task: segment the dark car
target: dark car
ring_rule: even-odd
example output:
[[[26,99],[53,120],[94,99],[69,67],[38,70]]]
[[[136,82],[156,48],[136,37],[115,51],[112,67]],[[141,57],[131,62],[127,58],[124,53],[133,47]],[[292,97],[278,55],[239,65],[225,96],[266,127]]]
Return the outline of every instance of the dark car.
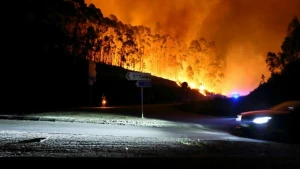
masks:
[[[288,101],[279,104],[269,109],[265,110],[249,111],[238,114],[236,120],[238,124],[236,127],[243,134],[250,134],[264,136],[276,136],[280,135],[290,139],[293,139],[298,137],[300,121],[300,101]]]

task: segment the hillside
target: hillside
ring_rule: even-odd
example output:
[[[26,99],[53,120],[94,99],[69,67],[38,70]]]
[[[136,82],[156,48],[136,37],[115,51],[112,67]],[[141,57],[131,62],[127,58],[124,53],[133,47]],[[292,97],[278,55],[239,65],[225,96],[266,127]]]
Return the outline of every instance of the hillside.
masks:
[[[141,89],[135,85],[136,81],[131,81],[126,79],[126,75],[130,70],[125,69],[121,67],[107,65],[105,64],[97,64],[96,69],[97,72],[96,81],[93,87],[93,105],[100,105],[100,102],[102,94],[106,95],[108,101],[108,105],[135,105],[141,103]],[[175,82],[170,80],[154,76],[153,75],[151,79],[152,87],[143,88],[143,98],[144,104],[153,104],[181,102],[186,95],[188,100],[200,100],[205,97],[196,90],[188,89],[185,91]]]
[[[274,74],[266,83],[262,84],[255,89],[248,95],[237,99],[231,98],[217,98],[212,100],[192,101],[177,107],[186,111],[195,112],[201,114],[206,114],[219,116],[223,116],[236,117],[236,115],[244,111],[250,111],[254,110],[267,109],[275,105],[285,101],[300,100],[300,83],[298,79],[300,72],[299,65],[300,67],[300,58],[287,65],[281,74]]]

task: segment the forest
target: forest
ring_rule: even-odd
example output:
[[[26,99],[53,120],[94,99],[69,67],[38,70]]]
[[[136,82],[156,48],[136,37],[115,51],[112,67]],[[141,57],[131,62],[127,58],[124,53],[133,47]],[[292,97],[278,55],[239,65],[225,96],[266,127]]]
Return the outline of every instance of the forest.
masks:
[[[87,5],[84,0],[24,0],[14,7],[4,18],[5,24],[3,32],[3,54],[0,62],[5,64],[2,77],[4,81],[1,94],[2,103],[8,110],[12,109],[21,110],[39,107],[60,107],[77,106],[87,104],[90,90],[88,84],[88,61],[113,66],[135,71],[150,73],[154,76],[163,78],[177,82],[179,85],[187,81],[189,88],[200,89],[215,93],[219,91],[225,76],[224,71],[226,66],[225,61],[218,52],[216,44],[203,38],[196,38],[188,43],[180,41],[168,34],[161,34],[160,24],[156,23],[155,29],[151,29],[145,26],[125,24],[114,15],[104,16],[99,8],[92,4]],[[299,76],[299,21],[296,16],[288,26],[287,35],[282,44],[282,51],[277,53],[269,52],[266,56],[266,64],[272,74],[268,80],[262,75],[262,83],[248,96],[254,100],[262,100],[268,104],[274,104],[280,101],[290,99],[297,99],[299,95],[299,84],[296,80]]]

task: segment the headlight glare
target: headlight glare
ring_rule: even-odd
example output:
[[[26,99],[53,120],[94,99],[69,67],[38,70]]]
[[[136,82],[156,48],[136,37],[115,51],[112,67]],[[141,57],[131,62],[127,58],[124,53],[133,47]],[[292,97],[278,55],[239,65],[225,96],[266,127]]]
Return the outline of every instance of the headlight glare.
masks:
[[[236,121],[241,121],[242,115],[237,115]]]
[[[263,124],[268,122],[271,118],[272,117],[258,117],[254,119],[253,122],[257,124]]]

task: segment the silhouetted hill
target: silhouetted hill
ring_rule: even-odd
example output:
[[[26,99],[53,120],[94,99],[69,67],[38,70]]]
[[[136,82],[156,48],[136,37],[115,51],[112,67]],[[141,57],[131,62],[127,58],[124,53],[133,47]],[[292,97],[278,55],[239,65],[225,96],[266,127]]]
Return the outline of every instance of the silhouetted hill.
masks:
[[[281,74],[273,74],[270,79],[266,83],[261,85],[247,96],[250,100],[252,100],[256,102],[262,102],[267,105],[270,106],[277,104],[284,101],[293,100],[300,100],[300,80],[299,82],[300,74],[300,59],[297,59],[286,66],[284,70],[283,70]]]
[[[87,61],[82,61],[75,64],[63,63],[59,64],[57,63],[53,64],[47,63],[42,65],[23,62],[28,64],[16,69],[19,75],[7,82],[1,96],[3,105],[0,112],[15,112],[22,113],[38,111],[51,111],[59,109],[93,105],[94,106],[101,106],[101,94],[105,94],[108,102],[107,106],[130,105],[136,105],[141,104],[141,89],[135,85],[136,81],[130,81],[126,79],[126,75],[129,70],[120,67],[101,64],[97,64],[96,68],[97,72],[96,81],[93,86],[89,86],[88,73],[88,65]],[[143,98],[144,104],[155,104],[181,102],[186,93],[189,100],[198,100],[204,98],[198,91],[189,89],[185,91],[173,81],[158,77],[152,76],[152,87],[143,88]]]
[[[300,59],[297,59],[286,66],[286,67],[281,74],[273,74],[271,78],[265,83],[260,85],[248,95],[237,99],[233,98],[217,98],[210,100],[193,101],[183,104],[177,107],[186,111],[190,111],[198,113],[219,116],[225,116],[236,117],[236,115],[244,111],[249,111],[263,109],[267,109],[275,105],[285,101],[296,100],[300,100],[300,83],[299,79],[300,71]]]
[[[96,68],[97,72],[96,82],[93,88],[93,105],[100,105],[101,98],[102,94],[105,94],[108,100],[108,105],[136,105],[141,103],[141,88],[136,86],[136,81],[127,80],[126,75],[130,70],[125,69],[120,67],[107,65],[103,64],[97,64]],[[183,90],[176,82],[166,79],[154,76],[152,76],[151,81],[153,87],[147,87],[143,88],[143,98],[144,104],[150,104],[171,103],[178,102],[182,101],[184,95]],[[196,100],[203,99],[204,96],[197,91],[189,89],[187,92],[190,100]]]

